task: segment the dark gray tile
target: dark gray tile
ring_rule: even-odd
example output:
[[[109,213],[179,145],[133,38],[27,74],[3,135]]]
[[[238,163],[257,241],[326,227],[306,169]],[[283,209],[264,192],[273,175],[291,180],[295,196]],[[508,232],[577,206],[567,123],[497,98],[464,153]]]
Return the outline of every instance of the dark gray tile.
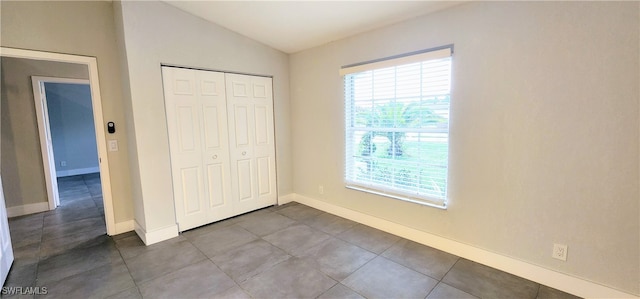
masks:
[[[302,221],[316,216],[324,212],[301,204],[300,204],[294,205],[275,211],[280,214],[288,217],[295,220]]]
[[[198,298],[211,297],[237,285],[233,281],[209,260],[204,260],[197,263],[140,284],[139,287],[142,296],[146,298]]]
[[[13,247],[14,257],[14,263],[35,263],[39,261],[40,255],[40,249],[41,243],[34,243],[21,247]]]
[[[251,297],[243,290],[238,286],[237,285],[235,286],[230,288],[225,291],[218,293],[213,296],[213,298],[220,299],[251,299]]]
[[[60,212],[60,211],[64,210],[85,209],[91,208],[95,208],[97,207],[93,199],[88,199],[84,200],[64,201],[62,201],[60,206],[57,207],[56,211]]]
[[[87,190],[87,187],[83,180],[72,180],[66,181],[62,180],[64,181],[60,181],[58,185],[60,195],[65,194],[76,191],[83,190]]]
[[[539,291],[538,292],[537,299],[576,299],[581,298],[574,295],[555,289],[548,287],[549,286],[540,285]]]
[[[207,234],[211,232],[219,229],[228,227],[237,223],[241,220],[239,220],[240,216],[228,219],[209,224],[180,233],[186,238],[192,241],[197,237]]]
[[[116,242],[121,239],[133,236],[137,236],[137,233],[134,231],[131,231],[127,232],[112,236],[112,237]]]
[[[35,244],[39,244],[42,239],[42,228],[37,230],[32,230],[24,232],[15,231],[15,230],[10,231],[11,238],[12,244],[15,248],[23,247]]]
[[[217,264],[220,268],[237,282],[242,282],[251,277],[256,275],[289,258],[290,256],[280,249],[263,240],[257,240],[235,248],[234,250],[211,257],[212,261]]]
[[[211,231],[209,233],[197,236],[192,239],[192,243],[209,257],[212,257],[218,254],[229,251],[234,248],[245,244],[257,239],[257,237],[239,226],[233,225],[231,226]]]
[[[259,213],[252,213],[242,217],[237,224],[252,233],[259,236],[264,236],[276,232],[291,225],[296,222],[289,218],[276,213],[259,211]]]
[[[378,257],[373,260],[342,281],[343,284],[368,298],[425,298],[436,285],[438,281],[389,260],[383,257]]]
[[[102,193],[102,189],[100,185],[96,186],[89,186],[88,191],[89,189],[89,193],[93,196],[101,195]]]
[[[104,242],[104,238],[109,238],[106,234],[106,227],[102,227],[95,230],[85,231],[81,231],[76,233],[72,233],[55,239],[46,239],[42,241],[40,251],[40,256],[43,257],[53,256],[74,248],[85,247],[89,247]]]
[[[35,286],[35,283],[37,271],[38,262],[31,262],[33,263],[15,264],[11,268],[6,279],[4,286],[9,287],[18,287]]]
[[[29,230],[35,228],[42,228],[44,216],[44,213],[38,213],[36,214],[26,215],[22,216],[9,218],[9,224],[10,230],[19,229],[25,229]]]
[[[312,218],[305,220],[304,223],[312,227],[332,235],[337,235],[353,227],[358,224],[353,221],[337,216],[327,213],[323,213]]]
[[[43,241],[48,240],[54,239],[66,236],[83,232],[93,231],[101,229],[106,229],[104,217],[100,216],[89,218],[66,222],[54,225],[45,225],[43,232]],[[45,220],[46,223],[46,217]]]
[[[123,260],[111,240],[107,239],[104,243],[96,246],[85,248],[79,248],[68,251],[62,254],[44,259],[39,262],[38,267],[37,279],[39,285],[46,285],[51,282],[59,281],[65,278],[105,265],[119,262]]]
[[[273,212],[268,209],[270,208],[262,208],[260,209],[251,211],[241,214],[235,216],[227,219],[228,220],[233,219],[237,222],[233,223],[236,224],[245,220],[253,216],[253,215],[264,214],[268,214]]]
[[[83,187],[75,188],[77,187],[66,188],[65,187],[63,191],[59,191],[59,194],[61,202],[64,201],[82,200],[92,198],[92,194],[88,191],[90,190],[85,186],[81,186]]]
[[[266,271],[259,274],[251,278],[239,285],[250,294],[253,298],[315,298],[336,284],[336,282],[322,273],[301,260],[296,258],[291,258],[286,261],[279,264]]]
[[[124,262],[120,262],[112,263],[81,273],[75,275],[56,282],[49,282],[45,285],[48,291],[47,297],[51,296],[61,298],[102,298],[119,293],[135,286],[133,281]]]
[[[427,299],[448,299],[452,298],[461,299],[477,299],[479,298],[472,295],[441,282],[435,287],[427,297]]]
[[[13,248],[17,248],[33,244],[37,244],[41,241],[44,218],[44,213],[39,213],[37,214],[27,215],[9,219],[9,227]]]
[[[125,260],[133,258],[141,254],[146,253],[160,249],[169,246],[173,246],[178,243],[186,241],[186,237],[180,236],[167,240],[147,246],[144,243],[138,236],[135,232],[127,237],[118,238],[114,238],[116,246]]]
[[[208,233],[194,237],[191,242],[209,257],[211,257],[224,252],[258,239],[258,237],[241,227],[236,225],[232,225],[220,229],[214,230]]]
[[[299,203],[295,202],[290,202],[285,204],[279,205],[275,205],[267,208],[266,210],[273,212],[289,207],[296,205],[299,205]]]
[[[316,230],[302,224],[297,224],[264,237],[263,239],[284,250],[288,253],[295,256],[299,256],[312,247],[330,238],[328,234]]]
[[[202,253],[189,242],[184,241],[165,246],[156,250],[151,251],[140,254],[125,261],[135,282],[139,283],[153,279],[164,275],[206,259]]]
[[[330,289],[317,298],[320,299],[365,299],[361,295],[347,287],[339,283]]]
[[[102,198],[101,197],[99,198],[93,198],[93,203],[94,201],[95,206],[103,211],[104,209],[104,203]]]
[[[118,238],[114,238],[114,241],[123,258],[126,260],[134,257],[147,251],[153,250],[150,247],[158,248],[158,246],[162,247],[162,245],[167,244],[164,242],[170,242],[174,239],[171,239],[154,244],[147,247],[137,234],[126,237]]]
[[[5,295],[2,296],[2,298],[21,299],[31,299],[35,298],[35,295],[33,294],[28,294],[33,292],[31,292],[26,290],[21,294],[16,292],[20,292],[17,290],[15,290],[16,293],[12,293]]]
[[[67,191],[76,190],[82,189],[87,187],[86,184],[83,179],[77,178],[65,177],[67,178],[59,178],[58,181],[59,193],[62,193]]]
[[[106,298],[111,299],[141,299],[142,297],[137,287],[133,287],[114,295],[106,297]]]
[[[394,235],[360,224],[358,224],[352,228],[336,236],[337,237],[360,247],[375,253],[380,254],[393,245],[393,244],[401,238]]]
[[[419,272],[439,280],[450,270],[459,258],[459,257],[406,239],[402,239],[387,250],[381,255],[395,262]]]
[[[339,281],[345,278],[369,261],[376,257],[376,255],[368,251],[339,239],[331,238],[305,252],[302,257],[315,267],[335,280]]]
[[[89,218],[97,218],[104,217],[100,214],[100,210],[96,207],[91,208],[77,209],[57,209],[53,211],[47,212],[49,213],[44,219],[44,225],[45,229],[53,226],[60,225],[66,225],[72,222]]]
[[[447,274],[442,280],[446,284],[478,297],[485,298],[535,298],[538,290],[538,284],[534,282],[470,261],[461,258]]]

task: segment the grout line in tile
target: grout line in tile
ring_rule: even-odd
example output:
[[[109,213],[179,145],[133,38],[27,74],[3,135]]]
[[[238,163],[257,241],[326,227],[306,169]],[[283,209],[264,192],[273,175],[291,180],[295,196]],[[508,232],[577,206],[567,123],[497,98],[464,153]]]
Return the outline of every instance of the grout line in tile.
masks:
[[[455,262],[453,264],[442,277],[443,278],[438,279],[439,282],[443,282],[442,281],[449,273],[461,259],[461,257],[456,255],[455,255],[457,258]]]

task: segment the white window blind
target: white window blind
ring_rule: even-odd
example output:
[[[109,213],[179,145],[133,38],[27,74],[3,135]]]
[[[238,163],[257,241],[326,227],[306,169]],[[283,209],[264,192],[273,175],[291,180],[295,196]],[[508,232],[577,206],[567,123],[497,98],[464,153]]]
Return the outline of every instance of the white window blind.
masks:
[[[448,164],[450,91],[451,87],[451,47],[442,49],[352,66],[342,68],[340,73],[344,76],[346,153],[345,166],[345,179],[347,187],[396,198],[439,207],[446,207]]]

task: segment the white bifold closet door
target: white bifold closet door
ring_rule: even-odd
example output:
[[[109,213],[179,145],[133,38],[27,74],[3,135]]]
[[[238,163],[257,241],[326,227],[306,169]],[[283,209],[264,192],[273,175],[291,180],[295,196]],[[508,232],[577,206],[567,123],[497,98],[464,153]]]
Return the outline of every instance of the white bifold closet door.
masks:
[[[168,130],[169,135],[174,196],[178,228],[182,231],[275,204],[277,199],[275,188],[275,155],[273,121],[273,104],[271,78],[228,74],[217,72],[168,67],[162,67]]]
[[[276,185],[275,153],[272,84],[272,78],[232,74],[225,74],[227,97],[230,154],[232,163],[231,167],[232,185],[237,197],[236,205],[238,214],[275,204],[277,200]]]

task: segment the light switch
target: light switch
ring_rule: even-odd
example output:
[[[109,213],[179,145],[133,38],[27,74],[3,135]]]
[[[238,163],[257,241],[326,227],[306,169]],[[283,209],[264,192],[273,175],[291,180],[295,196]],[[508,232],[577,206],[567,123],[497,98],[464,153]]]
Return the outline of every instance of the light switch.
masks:
[[[118,151],[118,144],[117,140],[108,140],[108,150],[111,151]]]

